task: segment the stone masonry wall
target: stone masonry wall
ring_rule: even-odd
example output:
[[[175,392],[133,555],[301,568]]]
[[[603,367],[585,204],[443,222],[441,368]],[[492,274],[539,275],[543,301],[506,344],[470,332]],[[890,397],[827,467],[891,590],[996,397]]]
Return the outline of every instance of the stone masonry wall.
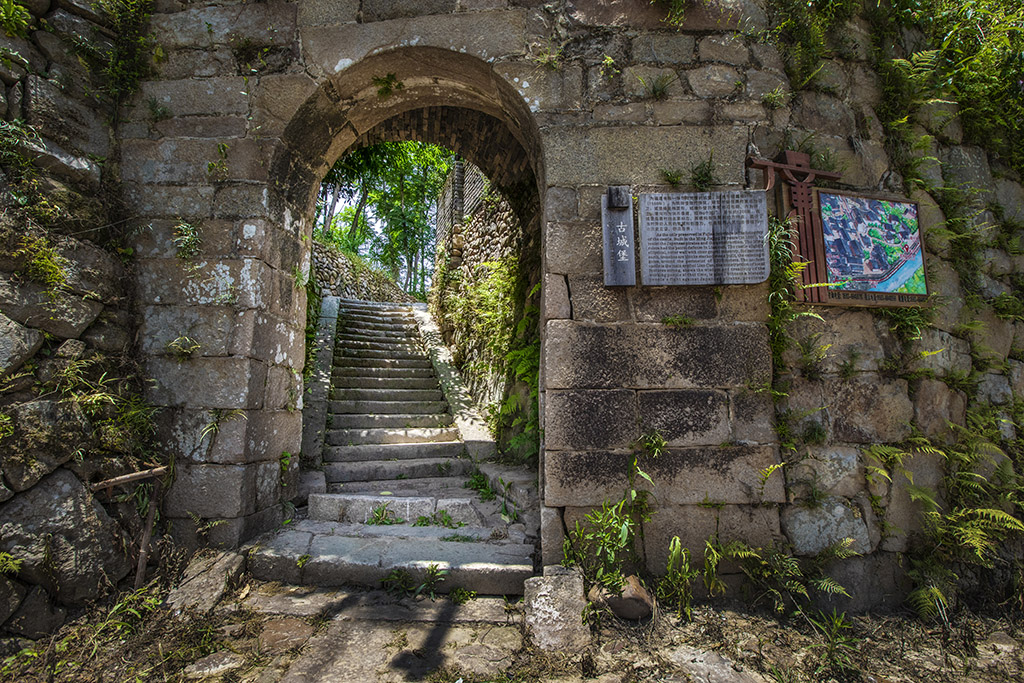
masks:
[[[313,248],[313,262],[317,279],[316,283],[324,295],[383,302],[412,302],[416,300],[406,293],[384,273],[372,269],[351,259],[345,254],[314,241]]]
[[[453,359],[476,402],[490,412],[496,411],[508,390],[504,358],[498,358],[489,348],[493,340],[475,333],[474,324],[479,316],[492,313],[475,309],[471,292],[485,286],[497,263],[508,258],[517,259],[522,249],[522,230],[509,203],[495,190],[489,189],[489,182],[478,168],[468,162],[452,171],[439,201],[438,211],[439,221],[451,215],[451,228],[438,240],[436,260],[445,265],[435,277],[430,299],[431,311],[438,323],[446,344],[452,351]],[[509,299],[505,313],[508,327],[514,325],[512,303]],[[462,199],[461,205],[455,206],[454,196]],[[457,210],[463,215],[453,216]],[[456,187],[455,179],[461,181]]]
[[[18,566],[0,573],[0,658],[24,648],[24,638],[41,638],[61,625],[69,611],[99,599],[129,573],[141,523],[132,504],[119,504],[106,495],[94,495],[88,484],[138,470],[137,451],[109,396],[136,400],[138,388],[131,353],[136,327],[132,311],[132,270],[113,249],[119,219],[105,194],[116,149],[109,122],[113,108],[98,95],[104,84],[84,67],[74,48],[81,41],[105,41],[110,34],[103,17],[84,3],[37,0],[23,3],[33,18],[24,38],[1,33],[0,104],[4,172],[0,174],[0,521],[0,552]]]
[[[309,262],[312,203],[321,176],[346,149],[378,139],[418,139],[447,145],[477,165],[503,189],[534,193],[542,203],[541,408],[545,443],[541,463],[543,562],[559,561],[563,526],[623,491],[629,446],[640,433],[656,428],[669,441],[669,453],[649,465],[659,510],[646,530],[650,569],[659,571],[670,536],[678,533],[693,550],[713,531],[757,545],[786,541],[801,555],[815,552],[817,539],[848,535],[868,555],[847,565],[873,598],[890,599],[900,591],[895,555],[914,517],[903,487],[870,488],[861,447],[904,439],[908,421],[934,435],[941,431],[940,414],[959,421],[966,398],[1010,406],[1020,380],[1017,325],[992,299],[1017,283],[1018,255],[994,237],[970,307],[939,232],[929,242],[930,286],[945,298],[934,324],[900,356],[885,322],[862,310],[828,309],[822,322],[802,321],[792,334],[829,347],[818,369],[772,367],[767,328],[767,286],[604,288],[602,276],[600,197],[608,185],[630,184],[633,192],[668,191],[663,171],[683,171],[712,158],[720,190],[759,185],[744,171],[747,154],[770,157],[786,145],[812,144],[843,166],[842,188],[904,192],[876,113],[882,90],[870,64],[869,26],[859,18],[845,26],[851,49],[822,69],[818,89],[793,92],[778,51],[756,38],[768,21],[759,0],[713,0],[688,7],[682,31],[664,24],[664,5],[620,0],[439,0],[415,6],[381,0],[185,4],[162,1],[151,26],[167,58],[123,116],[119,132],[126,199],[147,226],[135,245],[142,325],[139,342],[156,385],[150,397],[165,408],[165,442],[180,466],[166,512],[184,530],[193,516],[223,522],[210,530],[211,541],[234,544],[280,520],[279,458],[298,446],[305,292],[299,286]],[[960,139],[954,120],[925,109],[918,123],[934,136],[936,163],[926,170],[936,182],[972,184],[1007,217],[1021,216],[1021,180]],[[780,451],[775,407],[763,387],[790,372],[787,411],[815,440],[798,446],[802,459],[760,485],[759,471],[795,457]],[[202,225],[203,247],[191,262],[176,257],[173,230],[183,221]],[[182,364],[165,352],[166,341],[188,329],[209,331],[199,352]],[[983,374],[976,386],[946,379],[969,361]],[[945,219],[926,195],[919,193],[926,230]],[[224,421],[212,443],[198,437],[212,416],[246,415]],[[827,495],[819,507],[802,506],[809,480]],[[392,72],[403,86],[383,94],[373,81]],[[850,367],[841,365],[854,338],[865,350]],[[686,315],[694,323],[674,328],[661,320]],[[197,396],[197,382],[214,389]]]

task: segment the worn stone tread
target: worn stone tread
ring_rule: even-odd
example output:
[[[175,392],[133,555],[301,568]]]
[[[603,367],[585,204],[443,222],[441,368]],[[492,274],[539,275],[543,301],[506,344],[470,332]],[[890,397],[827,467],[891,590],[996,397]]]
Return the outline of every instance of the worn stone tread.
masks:
[[[415,479],[436,476],[467,475],[476,467],[470,460],[459,458],[424,458],[404,460],[356,462],[325,462],[323,467],[328,484],[337,483],[388,480],[404,475],[410,479]]]
[[[329,409],[331,413],[393,414],[434,414],[446,412],[449,405],[444,401],[380,401],[358,400],[334,400],[329,402]]]
[[[461,441],[447,441],[443,442],[364,444],[349,446],[327,446],[324,450],[324,462],[360,462],[381,460],[437,458],[456,458],[464,453],[465,447]]]
[[[460,440],[457,428],[453,427],[424,427],[422,428],[409,428],[391,429],[387,428],[369,429],[333,429],[328,431],[326,443],[333,446],[368,444],[420,443],[429,442],[448,442]]]
[[[421,413],[413,414],[405,413],[383,414],[337,413],[330,416],[330,427],[339,429],[418,428],[428,428],[448,426],[452,424],[452,416],[447,413]]]

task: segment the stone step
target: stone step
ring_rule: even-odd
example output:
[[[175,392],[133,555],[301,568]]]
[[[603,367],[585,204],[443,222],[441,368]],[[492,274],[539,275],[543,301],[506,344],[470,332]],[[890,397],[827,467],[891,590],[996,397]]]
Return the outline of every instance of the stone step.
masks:
[[[290,529],[260,537],[254,545],[249,564],[253,576],[258,579],[310,585],[331,586],[348,584],[379,586],[380,581],[395,569],[404,569],[412,575],[414,581],[422,581],[431,565],[447,571],[444,581],[439,582],[436,591],[448,591],[457,587],[475,591],[483,595],[520,595],[523,591],[523,582],[533,574],[533,546],[524,544],[464,543],[426,538],[401,538],[345,536],[337,533],[330,523],[321,523],[318,533],[310,530]]]
[[[386,359],[426,360],[429,364],[429,359],[423,351],[419,350],[390,350],[335,347],[334,358],[335,364],[341,359],[353,358]]]
[[[409,336],[418,336],[418,328],[414,325],[399,323],[392,323],[380,321],[341,319],[337,325],[336,331],[339,333],[349,333],[373,335],[376,334],[399,334]]]
[[[403,352],[422,353],[422,346],[418,343],[412,340],[399,342],[397,341],[360,341],[340,339],[336,341],[336,352],[345,349],[367,349]]]
[[[323,457],[324,462],[362,462],[382,460],[400,460],[434,458],[456,458],[463,454],[465,447],[462,441],[444,441],[444,442],[365,444],[346,446],[324,446]]]
[[[413,443],[459,441],[459,430],[454,427],[439,428],[432,428],[408,428],[390,429],[386,428],[368,429],[332,429],[327,432],[326,444],[333,446],[338,445]]]
[[[337,387],[331,393],[331,400],[340,401],[362,401],[415,402],[419,401],[438,402],[443,401],[444,397],[440,389],[377,389],[365,388]]]
[[[399,477],[406,477],[410,479],[418,479],[434,477],[467,476],[475,467],[471,460],[459,458],[423,458],[425,459],[366,462],[325,462],[323,467],[328,485],[341,483],[392,480],[400,481]]]
[[[440,540],[455,535],[462,537],[459,542],[489,542],[508,543],[507,539],[500,531],[496,533],[494,527],[467,525],[459,526],[454,528],[434,525],[426,526],[413,526],[409,524],[382,525],[358,523],[345,523],[311,518],[295,522],[292,529],[314,533],[329,533],[353,537],[381,538],[412,538]]]
[[[470,498],[437,498],[430,496],[406,497],[360,493],[322,493],[309,495],[308,514],[310,519],[317,520],[372,525],[375,515],[381,515],[394,526],[403,524],[413,529],[412,525],[421,517],[429,517],[444,510],[453,523],[474,526],[482,525],[484,521],[474,508]]]
[[[359,413],[364,414],[434,414],[447,412],[448,406],[446,401],[378,401],[356,400],[332,400],[329,404],[330,413],[339,414]]]
[[[413,414],[403,413],[382,415],[378,414],[363,414],[355,413],[349,414],[339,413],[330,415],[330,427],[337,429],[397,429],[426,427],[430,428],[450,425],[453,420],[452,416],[446,413],[424,414]]]
[[[378,369],[427,369],[433,372],[433,367],[429,359],[383,358],[372,358],[348,356],[340,356],[335,355],[333,361],[334,372],[349,368],[371,369],[375,372],[360,374],[375,374]]]
[[[340,378],[356,377],[376,379],[381,378],[398,378],[437,379],[432,368],[414,367],[387,367],[335,366],[332,371],[332,379],[336,380]]]
[[[401,389],[437,389],[440,383],[433,375],[424,377],[360,376],[332,375],[332,385],[337,388],[356,388],[386,390]]]
[[[403,305],[380,306],[374,305],[368,305],[356,302],[341,302],[339,308],[340,312],[354,312],[384,315],[388,314],[393,315],[399,315],[412,316],[412,311],[411,307]]]
[[[447,498],[467,497],[477,495],[465,486],[469,476],[438,476],[415,478],[400,475],[400,479],[362,481],[358,482],[334,483],[328,486],[326,493],[341,493],[388,494],[398,496],[429,496]]]
[[[344,330],[339,330],[335,341],[391,341],[408,342],[419,339],[418,335],[414,331],[404,332],[384,330],[369,330],[358,328],[348,328]]]
[[[368,311],[346,310],[339,310],[338,315],[338,325],[345,326],[360,327],[366,325],[384,325],[393,330],[416,330],[416,318],[410,314],[402,313],[389,313],[385,312],[377,313]]]

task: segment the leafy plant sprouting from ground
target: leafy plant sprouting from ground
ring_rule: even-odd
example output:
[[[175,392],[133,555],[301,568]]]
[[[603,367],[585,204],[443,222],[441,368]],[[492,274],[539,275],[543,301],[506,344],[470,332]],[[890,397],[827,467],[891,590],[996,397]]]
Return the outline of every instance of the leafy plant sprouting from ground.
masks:
[[[834,607],[830,613],[819,611],[817,617],[808,617],[822,638],[822,642],[810,645],[810,649],[819,649],[821,653],[821,662],[814,672],[816,676],[829,672],[835,675],[841,675],[847,671],[854,670],[853,658],[857,652],[857,645],[861,639],[848,635],[851,625],[847,619],[845,613],[837,612]]]
[[[721,183],[720,179],[716,176],[712,150],[707,159],[690,166],[690,184],[697,192],[707,192],[712,186]]]
[[[567,535],[563,545],[563,565],[580,567],[586,586],[599,585],[613,592],[621,591],[629,571],[641,568],[643,524],[650,521],[652,513],[647,490],[637,490],[637,479],[642,478],[653,485],[651,478],[640,466],[640,457],[658,457],[667,445],[664,438],[656,432],[650,432],[637,440],[629,459],[627,475],[627,489],[623,497],[615,503],[605,501],[600,509],[593,510],[584,517],[584,523],[577,522]]]
[[[456,522],[448,511],[442,509],[435,512],[428,516],[420,515],[412,525],[417,527],[438,526],[445,528],[454,529],[465,526],[465,522]]]
[[[396,515],[395,511],[391,510],[388,503],[384,503],[373,508],[369,517],[364,523],[368,525],[395,525],[402,524],[406,521]]]
[[[381,581],[383,589],[392,595],[415,597],[422,595],[431,599],[435,599],[441,585],[447,578],[449,570],[441,568],[438,564],[431,563],[424,570],[424,575],[422,581],[417,581],[409,571],[403,568],[396,568],[390,571]]]
[[[693,596],[692,585],[693,581],[701,576],[700,569],[691,566],[689,550],[682,547],[679,537],[674,537],[670,542],[665,575],[658,580],[656,587],[656,594],[659,600],[672,607],[680,619],[684,616],[692,619],[692,600]]]
[[[16,0],[0,0],[0,26],[7,35],[11,37],[23,37],[27,36],[29,26],[32,22],[32,16],[30,12]]]
[[[178,258],[185,259],[191,259],[198,255],[202,246],[201,226],[193,224],[183,220],[179,220],[172,230],[173,235],[172,239],[176,249],[176,254]]]
[[[493,500],[496,498],[496,494],[490,486],[487,476],[477,468],[470,475],[467,481],[463,484],[463,488],[470,489],[476,491],[482,502]]]
[[[679,186],[682,182],[683,176],[683,171],[678,169],[660,169],[660,173],[663,180],[674,188]]]
[[[644,90],[647,97],[652,100],[659,101],[666,100],[669,95],[669,87],[678,80],[678,76],[674,73],[670,72],[664,72],[644,78],[638,75],[637,78]]]
[[[389,73],[384,76],[375,76],[371,78],[372,83],[377,89],[377,94],[380,99],[387,99],[396,91],[404,88],[404,83],[398,79],[395,73]]]
[[[680,315],[666,316],[661,319],[661,323],[674,328],[683,328],[691,326],[694,324],[694,319],[690,316],[681,313]]]

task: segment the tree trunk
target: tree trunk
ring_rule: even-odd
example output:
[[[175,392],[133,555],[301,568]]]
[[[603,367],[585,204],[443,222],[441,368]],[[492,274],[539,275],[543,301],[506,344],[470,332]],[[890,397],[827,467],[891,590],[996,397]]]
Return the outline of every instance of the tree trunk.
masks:
[[[368,187],[365,181],[361,185],[360,194],[349,231],[348,237],[351,242],[356,239],[360,223],[368,196]]]
[[[323,230],[325,234],[329,234],[331,230],[331,223],[333,219],[339,198],[340,192],[340,185],[334,185],[331,201],[325,217],[324,228]]]

